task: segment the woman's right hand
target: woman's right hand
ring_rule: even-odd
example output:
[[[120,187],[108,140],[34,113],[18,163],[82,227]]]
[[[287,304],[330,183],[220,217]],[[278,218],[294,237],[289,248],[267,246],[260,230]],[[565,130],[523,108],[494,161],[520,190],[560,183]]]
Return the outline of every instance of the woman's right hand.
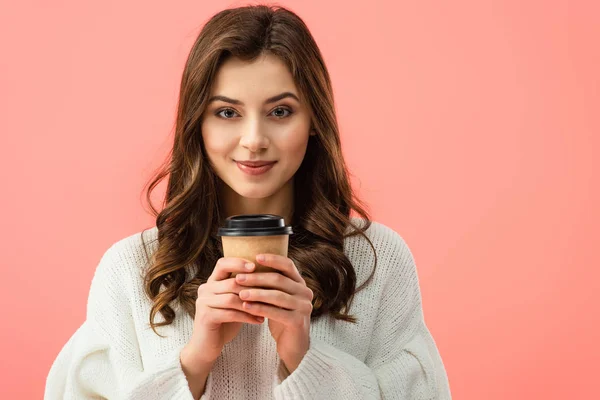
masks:
[[[231,273],[248,273],[254,271],[256,265],[240,258],[224,257],[218,260],[212,273],[205,284],[199,285],[192,336],[185,349],[187,359],[191,362],[203,365],[211,365],[219,356],[225,344],[233,340],[240,330],[243,323],[260,324],[264,322],[264,318],[259,319],[243,310],[242,301],[239,297],[239,292],[247,288],[236,283],[236,279],[231,277]]]

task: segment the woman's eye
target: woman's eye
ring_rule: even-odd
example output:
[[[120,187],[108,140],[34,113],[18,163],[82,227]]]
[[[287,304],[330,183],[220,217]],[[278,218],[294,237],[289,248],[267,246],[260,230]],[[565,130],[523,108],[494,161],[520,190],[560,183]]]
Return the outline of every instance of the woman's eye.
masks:
[[[292,114],[292,111],[286,108],[284,108],[278,107],[280,108],[276,108],[273,112],[277,118],[284,118]],[[289,114],[285,114],[286,111]]]
[[[294,113],[290,109],[279,107],[274,110],[270,113],[279,119],[285,118]],[[235,110],[228,108],[219,111],[214,115],[216,115],[224,119],[231,119],[239,115]]]
[[[224,109],[220,111],[218,111],[216,115],[226,119],[230,119],[234,117],[234,114],[237,114],[234,110],[230,109]]]

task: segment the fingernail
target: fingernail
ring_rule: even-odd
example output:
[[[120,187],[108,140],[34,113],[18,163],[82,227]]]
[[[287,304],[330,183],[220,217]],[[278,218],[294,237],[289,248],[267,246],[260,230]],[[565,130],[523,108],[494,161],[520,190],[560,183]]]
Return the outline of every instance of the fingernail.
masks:
[[[245,290],[240,292],[240,297],[243,299],[245,299],[249,297],[249,292]]]
[[[236,275],[238,279],[238,281],[242,282],[246,280],[246,276],[243,274],[240,274]]]
[[[247,270],[251,270],[254,266],[254,264],[252,263],[247,263],[246,262],[245,267]]]
[[[259,262],[265,261],[265,256],[263,255],[257,255],[257,261],[261,261]]]

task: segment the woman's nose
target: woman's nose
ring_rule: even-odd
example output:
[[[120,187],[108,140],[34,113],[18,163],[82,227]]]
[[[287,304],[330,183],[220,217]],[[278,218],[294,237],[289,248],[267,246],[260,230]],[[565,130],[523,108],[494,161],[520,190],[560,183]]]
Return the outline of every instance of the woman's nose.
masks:
[[[253,152],[257,152],[268,147],[270,142],[266,134],[265,129],[259,122],[255,121],[247,124],[246,126],[242,127],[242,131],[240,141],[240,145],[244,147]]]

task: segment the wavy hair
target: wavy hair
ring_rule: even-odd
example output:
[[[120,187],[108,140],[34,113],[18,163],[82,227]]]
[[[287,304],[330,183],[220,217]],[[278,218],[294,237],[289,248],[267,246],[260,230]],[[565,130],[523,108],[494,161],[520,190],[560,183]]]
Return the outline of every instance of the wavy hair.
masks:
[[[365,233],[371,222],[366,206],[357,198],[350,185],[349,174],[343,158],[330,77],[319,49],[303,20],[290,10],[279,6],[252,5],[222,11],[213,16],[201,30],[188,56],[181,80],[173,146],[164,162],[144,188],[158,231],[158,245],[151,257],[143,274],[145,292],[153,303],[150,314],[150,325],[157,335],[156,327],[171,324],[176,316],[173,305],[178,303],[193,319],[198,287],[207,281],[219,258],[223,256],[220,238],[216,235],[223,213],[218,195],[219,179],[209,163],[201,134],[201,118],[206,108],[213,81],[220,65],[230,56],[251,61],[264,54],[275,55],[285,62],[312,115],[312,128],[317,134],[310,137],[304,160],[295,175],[293,222],[288,253],[314,295],[311,319],[327,314],[339,319],[355,323],[357,319],[348,313],[354,294],[370,281],[374,273],[358,288],[355,270],[344,252],[344,238],[357,235],[365,236],[375,254],[375,248]],[[151,194],[160,182],[167,177],[168,184],[160,213],[152,204]],[[364,224],[354,224],[351,212],[362,218]],[[159,312],[164,321],[154,321]]]

